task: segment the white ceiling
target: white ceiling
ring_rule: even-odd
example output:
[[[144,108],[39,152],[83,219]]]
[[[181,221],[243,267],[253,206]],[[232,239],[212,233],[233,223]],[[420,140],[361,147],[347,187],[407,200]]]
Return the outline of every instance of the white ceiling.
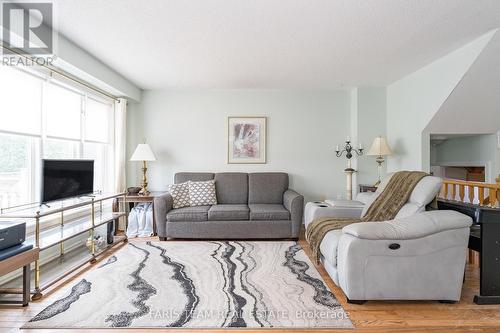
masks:
[[[147,0],[66,0],[57,2],[57,15],[60,32],[143,89],[228,88],[335,88],[345,86],[371,86],[386,85],[416,70],[492,29],[500,27],[500,0]]]

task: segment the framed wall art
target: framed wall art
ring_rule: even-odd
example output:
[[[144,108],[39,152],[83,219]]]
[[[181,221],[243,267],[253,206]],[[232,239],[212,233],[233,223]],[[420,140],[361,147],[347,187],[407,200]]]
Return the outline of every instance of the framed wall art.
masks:
[[[237,164],[266,163],[266,153],[267,117],[228,117],[228,164]]]

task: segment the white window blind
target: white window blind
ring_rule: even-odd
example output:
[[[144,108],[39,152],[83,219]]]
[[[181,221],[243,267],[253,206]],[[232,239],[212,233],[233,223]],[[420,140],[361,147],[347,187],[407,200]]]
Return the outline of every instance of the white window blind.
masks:
[[[88,98],[86,102],[85,115],[85,141],[92,141],[104,143],[109,143],[111,134],[110,125],[113,108],[113,106],[108,103],[104,103],[91,98]]]
[[[0,130],[20,133],[41,135],[41,112],[42,80],[34,76],[4,66],[0,66],[0,90],[1,94],[0,103]]]
[[[48,137],[53,137],[73,139],[81,139],[81,125],[82,103],[82,95],[54,84],[48,84],[44,95],[46,102],[45,110],[47,114],[46,119],[46,123],[47,129],[46,133]]]

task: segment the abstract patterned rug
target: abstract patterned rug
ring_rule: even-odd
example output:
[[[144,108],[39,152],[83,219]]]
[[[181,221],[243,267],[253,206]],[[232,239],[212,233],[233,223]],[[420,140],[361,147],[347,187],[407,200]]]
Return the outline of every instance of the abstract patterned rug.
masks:
[[[163,242],[130,242],[107,260],[79,278],[77,282],[61,291],[62,298],[54,302],[25,324],[23,328],[90,328],[137,327],[141,328],[176,327],[215,328],[222,327],[298,327],[302,328],[315,327],[349,328],[353,326],[346,313],[300,246],[296,242],[256,241],[217,241],[195,242],[169,241]]]

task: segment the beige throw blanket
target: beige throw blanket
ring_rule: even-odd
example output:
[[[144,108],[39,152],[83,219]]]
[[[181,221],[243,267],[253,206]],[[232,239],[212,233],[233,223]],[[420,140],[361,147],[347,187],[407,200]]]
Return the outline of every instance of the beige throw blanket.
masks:
[[[320,255],[319,245],[328,231],[340,229],[347,225],[358,222],[379,221],[385,221],[394,219],[397,214],[402,207],[408,200],[416,184],[424,177],[428,175],[427,173],[415,171],[401,171],[395,173],[391,178],[385,188],[370,206],[364,216],[360,219],[323,218],[318,219],[314,221],[307,227],[306,234],[306,238],[313,252],[314,256],[319,263]]]

